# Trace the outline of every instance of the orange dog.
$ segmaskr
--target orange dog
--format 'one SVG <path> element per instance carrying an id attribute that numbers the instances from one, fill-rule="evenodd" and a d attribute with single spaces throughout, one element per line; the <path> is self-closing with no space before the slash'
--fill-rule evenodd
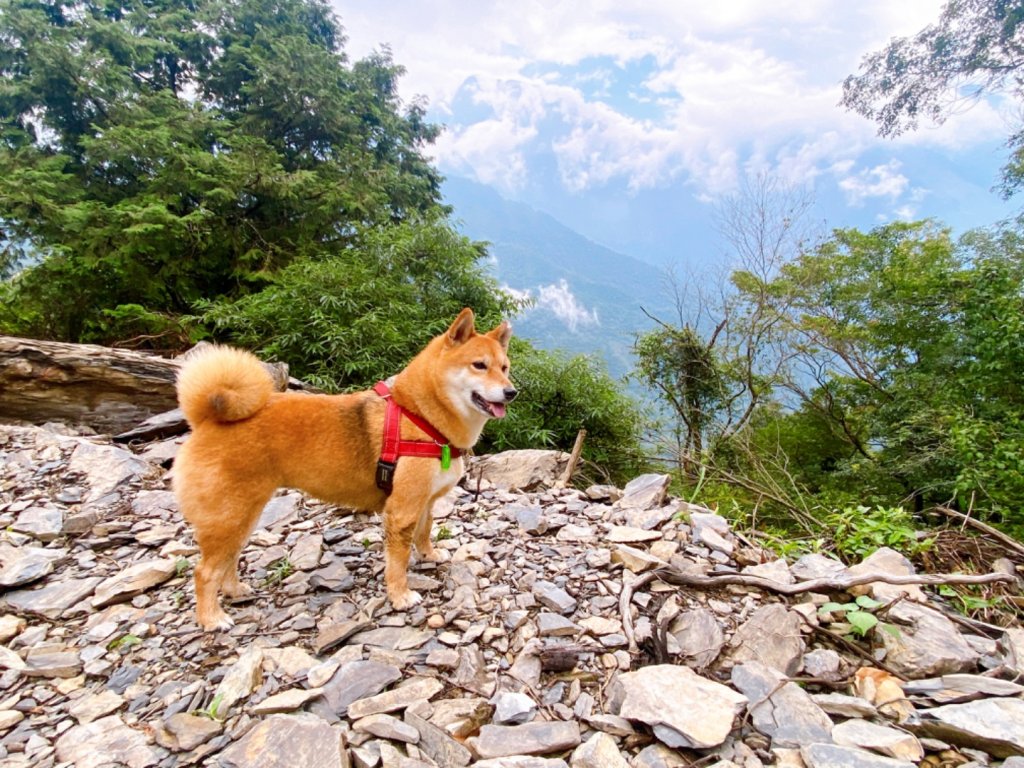
<path id="1" fill-rule="evenodd" d="M 179 403 L 193 431 L 175 460 L 173 485 L 184 517 L 192 525 L 202 558 L 195 572 L 198 623 L 206 630 L 229 628 L 234 623 L 219 605 L 218 593 L 233 597 L 249 593 L 252 589 L 238 579 L 238 558 L 267 501 L 279 486 L 295 487 L 336 505 L 383 513 L 385 536 L 385 580 L 388 598 L 398 611 L 420 602 L 420 595 L 408 588 L 406 572 L 412 544 L 423 559 L 439 560 L 430 540 L 433 503 L 455 486 L 465 468 L 460 453 L 474 446 L 487 420 L 505 416 L 505 407 L 517 394 L 510 381 L 507 349 L 512 330 L 505 321 L 486 334 L 476 333 L 472 310 L 465 308 L 445 333 L 433 339 L 393 380 L 390 398 L 405 411 L 397 420 L 393 435 L 439 452 L 440 435 L 450 443 L 443 458 L 407 455 L 391 465 L 381 462 L 384 429 L 389 400 L 373 391 L 336 396 L 273 392 L 270 375 L 255 356 L 241 350 L 216 346 L 187 361 L 178 376 Z"/>

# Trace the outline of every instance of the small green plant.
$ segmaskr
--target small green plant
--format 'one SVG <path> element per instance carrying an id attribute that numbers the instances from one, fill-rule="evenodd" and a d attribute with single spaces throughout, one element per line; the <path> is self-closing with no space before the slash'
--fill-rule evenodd
<path id="1" fill-rule="evenodd" d="M 183 556 L 179 556 L 175 562 L 175 574 L 176 578 L 180 578 L 190 569 L 190 562 Z"/>
<path id="2" fill-rule="evenodd" d="M 999 595 L 991 598 L 987 598 L 959 591 L 950 585 L 941 585 L 937 588 L 940 595 L 956 600 L 959 604 L 959 608 L 962 613 L 969 616 L 976 613 L 990 610 L 998 604 L 1002 599 Z"/>
<path id="3" fill-rule="evenodd" d="M 295 571 L 294 566 L 287 556 L 278 559 L 270 563 L 267 569 L 267 575 L 264 580 L 264 586 L 272 586 L 280 583 Z"/>
<path id="4" fill-rule="evenodd" d="M 197 710 L 195 714 L 214 720 L 219 720 L 218 711 L 223 699 L 223 694 L 218 694 L 209 704 L 206 709 L 201 710 Z"/>
<path id="5" fill-rule="evenodd" d="M 826 617 L 832 614 L 839 613 L 843 614 L 844 622 L 833 622 L 834 628 L 844 630 L 844 634 L 852 634 L 862 638 L 866 637 L 872 630 L 880 629 L 894 636 L 898 636 L 900 632 L 892 625 L 880 621 L 874 612 L 885 605 L 865 595 L 861 595 L 856 598 L 854 602 L 845 603 L 831 602 L 826 603 L 819 608 L 818 613 L 819 617 Z"/>
<path id="6" fill-rule="evenodd" d="M 129 633 L 122 636 L 110 642 L 107 647 L 109 651 L 121 650 L 130 648 L 143 642 L 141 638 Z"/>
<path id="7" fill-rule="evenodd" d="M 911 557 L 927 550 L 933 544 L 931 539 L 919 539 L 911 514 L 900 507 L 869 507 L 858 505 L 844 509 L 829 516 L 827 522 L 832 531 L 832 537 L 837 553 L 847 562 L 857 562 L 881 547 L 890 547 Z"/>
<path id="8" fill-rule="evenodd" d="M 438 528 L 436 536 L 436 540 L 439 541 L 448 540 L 452 538 L 453 534 L 450 528 L 445 525 L 443 525 Z"/>
<path id="9" fill-rule="evenodd" d="M 366 549 L 370 549 L 373 543 L 369 537 L 364 537 L 361 542 L 362 546 Z"/>

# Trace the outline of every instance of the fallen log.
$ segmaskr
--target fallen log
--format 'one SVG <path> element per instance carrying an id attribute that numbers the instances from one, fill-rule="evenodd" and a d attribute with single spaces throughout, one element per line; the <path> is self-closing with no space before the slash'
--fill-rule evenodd
<path id="1" fill-rule="evenodd" d="M 121 432 L 152 416 L 173 409 L 176 405 L 174 383 L 179 364 L 175 361 L 133 351 L 98 346 L 34 340 L 14 337 L 0 337 L 0 421 L 41 424 L 52 420 L 89 428 L 105 433 Z"/>
<path id="2" fill-rule="evenodd" d="M 145 353 L 96 345 L 76 344 L 0 336 L 0 422 L 41 424 L 54 421 L 116 435 L 120 441 L 153 439 L 183 433 L 188 427 L 176 408 L 175 379 L 183 358 L 168 359 Z M 288 377 L 286 364 L 267 364 L 279 392 L 287 388 L 307 389 L 302 383 Z"/>

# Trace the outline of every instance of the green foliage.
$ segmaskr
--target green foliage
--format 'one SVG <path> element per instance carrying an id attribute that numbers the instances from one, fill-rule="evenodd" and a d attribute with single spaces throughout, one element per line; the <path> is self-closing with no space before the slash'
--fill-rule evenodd
<path id="1" fill-rule="evenodd" d="M 422 106 L 402 107 L 395 87 L 402 70 L 381 54 L 348 66 L 343 53 L 341 28 L 323 0 L 289 0 L 240 3 L 223 0 L 97 2 L 2 0 L 0 35 L 0 266 L 7 271 L 29 251 L 38 261 L 4 289 L 0 331 L 69 340 L 111 341 L 129 336 L 182 333 L 175 320 L 197 300 L 246 295 L 264 286 L 267 277 L 297 259 L 327 257 L 351 247 L 355 230 L 406 219 L 437 207 L 439 178 L 420 152 L 437 134 L 437 128 L 424 122 Z"/>
<path id="2" fill-rule="evenodd" d="M 582 457 L 605 471 L 614 482 L 626 482 L 645 467 L 641 449 L 643 418 L 637 405 L 594 359 L 583 356 L 567 357 L 562 354 L 537 350 L 513 337 L 510 353 L 513 381 L 521 393 L 503 420 L 491 422 L 485 430 L 479 452 L 485 452 L 527 447 L 571 449 L 580 428 L 588 430 Z"/>
<path id="3" fill-rule="evenodd" d="M 126 634 L 110 642 L 107 647 L 109 651 L 126 650 L 143 643 L 142 639 L 130 633 L 126 633 Z"/>
<path id="4" fill-rule="evenodd" d="M 844 621 L 833 623 L 833 627 L 844 630 L 846 634 L 851 634 L 863 638 L 876 629 L 885 631 L 895 636 L 899 636 L 899 631 L 892 625 L 879 621 L 874 612 L 885 605 L 865 595 L 855 597 L 855 602 L 844 603 L 828 602 L 821 606 L 818 611 L 818 616 L 825 620 L 830 620 L 833 614 L 839 614 Z"/>
<path id="5" fill-rule="evenodd" d="M 264 586 L 272 586 L 277 585 L 284 581 L 287 577 L 293 574 L 295 570 L 294 566 L 287 556 L 278 559 L 269 564 L 267 568 L 267 575 L 264 580 Z"/>
<path id="6" fill-rule="evenodd" d="M 489 328 L 516 310 L 518 304 L 497 289 L 495 282 L 478 268 L 482 247 L 455 233 L 443 219 L 424 222 L 408 222 L 361 231 L 354 245 L 331 257 L 299 259 L 272 276 L 262 291 L 236 300 L 200 301 L 201 321 L 213 328 L 218 337 L 252 349 L 264 357 L 289 362 L 292 374 L 330 391 L 364 388 L 399 371 L 430 339 L 444 331 L 463 307 L 474 307 L 478 328 Z"/>
<path id="7" fill-rule="evenodd" d="M 848 563 L 858 563 L 880 547 L 889 547 L 912 557 L 928 549 L 932 542 L 918 537 L 916 527 L 910 514 L 899 507 L 888 508 L 879 506 L 872 508 L 860 505 L 845 508 L 826 517 L 825 521 L 836 551 Z"/>
<path id="8" fill-rule="evenodd" d="M 844 83 L 843 105 L 877 122 L 881 136 L 894 136 L 916 127 L 922 119 L 938 124 L 961 109 L 964 102 L 976 101 L 991 93 L 1006 92 L 1019 102 L 1024 96 L 1020 74 L 1024 45 L 1021 33 L 1024 11 L 1019 3 L 1002 0 L 947 0 L 937 23 L 928 26 L 911 38 L 895 38 L 884 49 L 870 54 L 862 60 L 859 74 L 848 77 Z M 1008 141 L 1013 155 L 1004 170 L 1003 188 L 1007 195 L 1017 191 L 1024 180 L 1024 132 L 1016 132 Z"/>

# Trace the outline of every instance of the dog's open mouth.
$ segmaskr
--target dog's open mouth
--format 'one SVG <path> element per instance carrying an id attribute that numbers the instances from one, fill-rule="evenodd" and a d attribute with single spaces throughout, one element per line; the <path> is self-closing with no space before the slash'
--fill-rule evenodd
<path id="1" fill-rule="evenodd" d="M 473 392 L 472 397 L 472 401 L 476 406 L 490 417 L 500 419 L 506 415 L 506 404 L 503 402 L 494 402 L 484 399 L 480 394 Z"/>

